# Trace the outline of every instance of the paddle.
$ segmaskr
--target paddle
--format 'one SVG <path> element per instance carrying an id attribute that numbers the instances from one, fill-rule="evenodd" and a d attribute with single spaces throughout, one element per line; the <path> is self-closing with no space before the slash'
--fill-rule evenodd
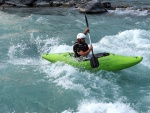
<path id="1" fill-rule="evenodd" d="M 92 48 L 92 56 L 90 60 L 90 63 L 92 68 L 95 68 L 99 67 L 99 63 L 97 57 L 94 56 L 94 53 Z M 89 26 L 86 14 L 85 12 L 85 16 L 86 24 L 87 28 L 89 28 Z M 91 39 L 90 36 L 90 32 L 88 32 L 89 42 L 90 40 L 90 45 L 92 45 Z"/>

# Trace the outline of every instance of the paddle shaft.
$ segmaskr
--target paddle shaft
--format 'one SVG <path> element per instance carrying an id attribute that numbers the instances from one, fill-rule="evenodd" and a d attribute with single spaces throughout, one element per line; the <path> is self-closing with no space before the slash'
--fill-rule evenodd
<path id="1" fill-rule="evenodd" d="M 92 48 L 92 56 L 90 60 L 90 63 L 92 68 L 98 68 L 99 66 L 99 62 L 97 58 L 97 57 L 94 56 L 94 53 Z M 85 13 L 85 17 L 86 23 L 87 28 L 89 28 L 88 21 Z M 88 30 L 88 35 L 90 43 L 91 47 L 92 45 L 90 34 Z"/>
<path id="2" fill-rule="evenodd" d="M 89 26 L 86 14 L 85 12 L 85 16 L 86 24 L 87 28 L 89 28 Z M 90 35 L 90 31 L 88 31 L 88 35 L 90 43 L 91 46 L 92 44 Z M 92 56 L 94 56 L 94 53 L 92 48 Z"/>
<path id="3" fill-rule="evenodd" d="M 90 33 L 88 33 L 89 41 L 90 41 L 90 45 L 92 45 L 91 38 L 90 37 Z M 94 55 L 93 50 L 92 48 L 92 55 Z"/>

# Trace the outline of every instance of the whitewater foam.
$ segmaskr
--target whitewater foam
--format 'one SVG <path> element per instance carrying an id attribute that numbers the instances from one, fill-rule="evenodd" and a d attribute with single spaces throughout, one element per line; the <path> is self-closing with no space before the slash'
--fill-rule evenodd
<path id="1" fill-rule="evenodd" d="M 56 62 L 58 63 L 51 63 L 41 58 L 41 54 L 46 53 L 51 53 L 72 52 L 71 40 L 76 40 L 71 36 L 76 36 L 76 33 L 81 31 L 85 28 L 84 15 L 74 12 L 68 15 L 52 14 L 44 15 L 32 13 L 33 9 L 21 12 L 0 12 L 1 16 L 0 20 L 0 28 L 2 28 L 2 32 L 0 40 L 2 47 L 0 47 L 1 51 L 1 58 L 0 69 L 2 74 L 0 78 L 2 78 L 0 87 L 2 87 L 1 95 L 3 104 L 1 107 L 1 112 L 48 112 L 81 113 L 105 113 L 103 112 L 110 113 L 114 112 L 117 113 L 137 113 L 136 111 L 144 113 L 149 113 L 148 99 L 150 95 L 146 92 L 149 92 L 149 68 L 146 68 L 150 65 L 149 58 L 150 54 L 149 49 L 149 23 L 149 18 L 146 16 L 137 18 L 131 14 L 120 16 L 127 19 L 120 19 L 119 16 L 114 14 L 110 16 L 109 14 L 90 16 L 89 14 L 91 33 L 94 29 L 92 41 L 97 43 L 93 43 L 94 49 L 94 53 L 105 52 L 110 52 L 123 55 L 140 55 L 144 57 L 143 61 L 136 67 L 131 68 L 118 72 L 114 72 L 100 71 L 96 73 L 78 69 L 64 63 Z M 102 33 L 102 40 L 98 42 L 100 35 Z M 43 8 L 39 10 L 47 13 L 47 12 Z M 142 94 L 140 91 L 141 87 L 144 88 Z M 61 9 L 53 9 L 57 12 Z M 126 23 L 120 26 L 121 22 Z M 5 80 L 8 78 L 12 79 L 14 80 Z M 70 12 L 68 8 L 66 12 Z M 7 39 L 11 37 L 11 40 Z M 117 35 L 116 33 L 120 31 Z"/>
<path id="2" fill-rule="evenodd" d="M 140 16 L 148 16 L 150 13 L 149 14 L 148 10 L 138 10 L 140 9 L 135 10 L 128 8 L 116 8 L 116 10 L 108 10 L 108 12 L 112 14 L 123 15 L 127 15 Z"/>
<path id="3" fill-rule="evenodd" d="M 110 103 L 106 103 L 94 101 L 91 101 L 87 100 L 89 101 L 84 101 L 79 104 L 77 110 L 73 111 L 74 110 L 66 110 L 61 113 L 139 113 L 133 109 L 130 105 L 131 104 L 127 104 L 120 102 Z"/>
<path id="4" fill-rule="evenodd" d="M 144 59 L 143 60 L 141 63 L 147 66 L 150 65 L 149 61 L 150 51 L 150 39 L 149 41 L 150 32 L 145 30 L 135 29 L 133 30 L 128 30 L 121 32 L 116 35 L 112 36 L 106 36 L 101 39 L 98 43 L 93 44 L 95 50 L 98 54 L 99 51 L 104 52 L 109 52 L 123 55 L 132 56 L 143 56 Z"/>

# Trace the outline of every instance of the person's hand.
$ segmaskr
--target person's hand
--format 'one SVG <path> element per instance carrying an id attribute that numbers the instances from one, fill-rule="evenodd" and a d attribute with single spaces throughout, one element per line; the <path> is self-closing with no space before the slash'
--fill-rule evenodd
<path id="1" fill-rule="evenodd" d="M 85 32 L 86 30 L 86 33 L 89 32 L 89 28 L 86 28 Z"/>
<path id="2" fill-rule="evenodd" d="M 92 44 L 89 48 L 90 52 L 93 48 L 93 47 Z"/>

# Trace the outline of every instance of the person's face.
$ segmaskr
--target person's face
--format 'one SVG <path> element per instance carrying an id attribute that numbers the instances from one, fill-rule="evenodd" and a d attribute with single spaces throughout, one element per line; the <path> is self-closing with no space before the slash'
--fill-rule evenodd
<path id="1" fill-rule="evenodd" d="M 85 38 L 81 38 L 83 39 L 80 39 L 82 43 L 85 43 Z"/>

